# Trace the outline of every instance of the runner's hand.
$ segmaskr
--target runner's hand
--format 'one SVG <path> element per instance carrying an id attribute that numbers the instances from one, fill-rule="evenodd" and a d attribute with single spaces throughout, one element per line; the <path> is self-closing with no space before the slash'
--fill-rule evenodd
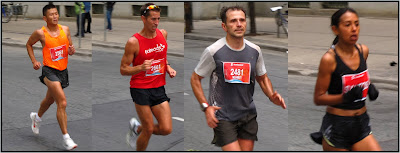
<path id="1" fill-rule="evenodd" d="M 145 60 L 141 66 L 142 71 L 146 71 L 152 68 L 151 67 L 151 66 L 153 59 L 149 60 Z"/>
<path id="2" fill-rule="evenodd" d="M 284 100 L 279 93 L 278 94 L 276 90 L 272 96 L 271 95 L 270 101 L 277 105 L 281 106 L 283 109 L 286 109 L 286 106 Z"/>
<path id="3" fill-rule="evenodd" d="M 176 72 L 171 66 L 167 65 L 167 73 L 169 74 L 170 78 L 174 78 L 176 76 Z"/>
<path id="4" fill-rule="evenodd" d="M 75 49 L 73 45 L 70 45 L 68 50 L 68 54 L 71 55 L 73 55 L 75 53 Z"/>
<path id="5" fill-rule="evenodd" d="M 210 106 L 206 108 L 205 113 L 206 118 L 208 126 L 212 128 L 213 128 L 217 127 L 217 123 L 219 123 L 218 119 L 215 116 L 215 110 L 218 110 L 222 108 L 220 107 L 214 106 Z"/>
<path id="6" fill-rule="evenodd" d="M 35 62 L 33 62 L 33 67 L 36 71 L 37 70 L 41 67 L 41 63 L 37 61 Z"/>

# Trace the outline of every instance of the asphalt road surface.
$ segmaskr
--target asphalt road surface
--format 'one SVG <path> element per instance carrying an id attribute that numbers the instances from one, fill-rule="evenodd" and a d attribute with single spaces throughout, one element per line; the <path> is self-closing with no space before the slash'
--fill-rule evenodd
<path id="1" fill-rule="evenodd" d="M 185 115 L 185 141 L 184 150 L 216 151 L 220 151 L 222 149 L 211 144 L 211 140 L 213 139 L 213 130 L 207 126 L 204 114 L 199 108 L 199 104 L 194 95 L 190 83 L 190 77 L 194 69 L 198 62 L 201 55 L 205 48 L 215 42 L 185 39 L 185 61 L 184 69 L 185 73 L 184 84 L 184 99 L 185 103 L 184 107 Z M 258 140 L 255 144 L 254 151 L 286 151 L 288 148 L 288 112 L 280 107 L 275 105 L 269 101 L 268 97 L 265 96 L 260 87 L 256 84 L 255 92 L 253 97 L 255 102 L 258 114 L 257 120 L 259 124 Z M 273 85 L 274 89 L 278 91 L 287 102 L 287 69 L 288 57 L 286 53 L 262 49 L 265 63 L 268 75 Z M 209 78 L 203 78 L 202 84 L 205 95 L 208 97 L 209 85 Z"/>
<path id="2" fill-rule="evenodd" d="M 2 151 L 60 151 L 65 150 L 62 144 L 62 134 L 56 118 L 56 104 L 54 103 L 42 117 L 40 129 L 40 134 L 36 136 L 32 133 L 31 126 L 30 112 L 37 112 L 39 108 L 40 103 L 46 95 L 47 87 L 40 82 L 38 78 L 41 74 L 42 69 L 34 70 L 30 59 L 25 48 L 18 47 L 2 46 L 2 140 Z M 68 132 L 73 139 L 78 145 L 77 151 L 81 151 L 90 150 L 92 144 L 90 131 L 92 112 L 91 89 L 92 79 L 90 71 L 92 66 L 90 57 L 81 57 L 73 55 L 69 57 L 69 62 L 68 67 L 70 86 L 64 89 L 67 100 L 67 106 L 66 110 L 68 117 Z M 34 50 L 36 59 L 42 63 L 42 50 Z"/>
<path id="3" fill-rule="evenodd" d="M 116 49 L 99 47 L 93 46 L 93 61 L 92 76 L 93 80 L 92 89 L 93 105 L 92 132 L 93 150 L 98 151 L 130 151 L 134 150 L 127 145 L 125 137 L 128 130 L 129 122 L 130 118 L 134 117 L 138 118 L 130 93 L 129 86 L 130 76 L 122 76 L 120 73 L 120 64 L 123 52 L 121 49 Z M 183 92 L 182 88 L 183 84 L 183 58 L 181 57 L 168 56 L 167 58 L 172 67 L 177 71 L 177 76 L 171 79 L 167 75 L 166 93 L 171 100 L 170 104 L 172 116 L 184 119 L 183 114 Z M 147 151 L 183 151 L 183 134 L 184 124 L 181 120 L 173 119 L 173 130 L 171 134 L 167 136 L 157 136 L 153 135 L 150 140 Z"/>
<path id="4" fill-rule="evenodd" d="M 288 104 L 289 120 L 289 134 L 291 139 L 289 139 L 289 151 L 322 151 L 322 146 L 313 142 L 308 134 L 319 131 L 320 127 L 322 123 L 322 119 L 325 114 L 325 106 L 316 106 L 313 102 L 313 96 L 316 77 L 289 75 L 289 99 L 290 103 Z M 375 84 L 380 93 L 378 99 L 372 102 L 367 98 L 366 104 L 374 137 L 376 138 L 384 151 L 398 151 L 398 87 L 394 85 L 380 84 Z"/>

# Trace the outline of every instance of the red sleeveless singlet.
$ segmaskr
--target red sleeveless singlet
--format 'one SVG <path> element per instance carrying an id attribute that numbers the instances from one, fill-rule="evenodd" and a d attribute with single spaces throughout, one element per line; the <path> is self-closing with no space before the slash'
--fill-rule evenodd
<path id="1" fill-rule="evenodd" d="M 147 71 L 143 71 L 131 76 L 130 88 L 137 88 L 142 89 L 157 88 L 165 85 L 166 83 L 165 78 L 166 68 L 166 60 L 167 60 L 166 56 L 168 46 L 164 37 L 160 30 L 156 28 L 156 37 L 151 39 L 146 38 L 142 36 L 138 33 L 132 35 L 137 38 L 139 43 L 139 51 L 138 55 L 134 58 L 133 62 L 133 66 L 135 66 L 143 64 L 144 60 L 149 60 L 154 59 L 151 66 L 151 69 Z"/>

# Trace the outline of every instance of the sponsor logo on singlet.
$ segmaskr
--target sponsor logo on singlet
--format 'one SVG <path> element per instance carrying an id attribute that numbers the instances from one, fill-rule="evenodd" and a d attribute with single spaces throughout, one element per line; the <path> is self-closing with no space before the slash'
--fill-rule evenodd
<path id="1" fill-rule="evenodd" d="M 343 93 L 346 93 L 356 86 L 361 86 L 359 87 L 363 88 L 363 97 L 364 98 L 353 101 L 356 102 L 361 101 L 366 99 L 368 92 L 368 88 L 370 83 L 369 78 L 368 70 L 365 70 L 365 71 L 355 74 L 351 74 L 343 75 L 342 78 L 342 84 L 343 90 L 342 88 Z"/>
<path id="2" fill-rule="evenodd" d="M 164 51 L 165 45 L 164 45 L 160 43 L 161 44 L 157 44 L 157 46 L 153 48 L 147 49 L 145 50 L 145 54 L 146 54 L 154 52 L 160 52 Z"/>

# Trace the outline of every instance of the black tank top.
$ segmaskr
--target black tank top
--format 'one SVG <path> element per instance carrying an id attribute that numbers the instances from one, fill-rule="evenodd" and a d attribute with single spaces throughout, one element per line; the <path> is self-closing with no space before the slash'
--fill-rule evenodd
<path id="1" fill-rule="evenodd" d="M 365 106 L 365 100 L 368 92 L 369 80 L 369 76 L 367 68 L 366 62 L 363 57 L 363 54 L 361 53 L 359 48 L 355 45 L 356 49 L 358 50 L 360 61 L 359 67 L 354 71 L 347 66 L 341 59 L 339 55 L 336 53 L 336 49 L 334 49 L 336 62 L 337 64 L 336 68 L 332 74 L 331 75 L 331 79 L 328 91 L 329 94 L 337 94 L 346 93 L 353 87 L 357 85 L 363 87 L 363 98 L 350 103 L 343 103 L 336 105 L 331 106 L 333 107 L 343 109 L 351 109 L 349 110 L 359 109 Z"/>

